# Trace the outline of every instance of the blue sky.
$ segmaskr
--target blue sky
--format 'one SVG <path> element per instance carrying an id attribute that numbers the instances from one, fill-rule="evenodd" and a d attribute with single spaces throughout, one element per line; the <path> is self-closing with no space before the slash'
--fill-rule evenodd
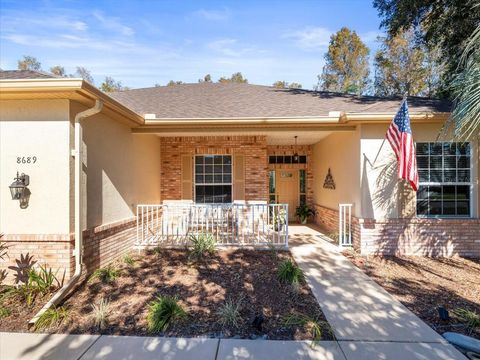
<path id="1" fill-rule="evenodd" d="M 0 68 L 15 69 L 18 61 L 24 54 L 37 57 L 46 71 L 53 65 L 63 65 L 68 73 L 74 73 L 76 66 L 83 66 L 90 70 L 98 85 L 108 75 L 132 88 L 152 86 L 156 83 L 166 84 L 170 79 L 195 82 L 209 72 L 214 80 L 240 70 L 250 83 L 270 85 L 276 80 L 300 82 L 304 88 L 313 88 L 324 63 L 323 57 L 328 45 L 330 35 L 345 25 L 356 31 L 371 49 L 377 49 L 376 37 L 381 34 L 379 27 L 380 20 L 370 0 L 290 1 L 50 1 L 18 1 L 0 0 Z"/>

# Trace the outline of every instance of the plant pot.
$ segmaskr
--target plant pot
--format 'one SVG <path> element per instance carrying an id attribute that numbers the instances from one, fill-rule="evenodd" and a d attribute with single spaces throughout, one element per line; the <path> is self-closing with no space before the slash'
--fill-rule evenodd
<path id="1" fill-rule="evenodd" d="M 305 218 L 304 219 L 300 219 L 301 224 L 303 225 L 307 224 L 307 220 L 309 219 Z"/>

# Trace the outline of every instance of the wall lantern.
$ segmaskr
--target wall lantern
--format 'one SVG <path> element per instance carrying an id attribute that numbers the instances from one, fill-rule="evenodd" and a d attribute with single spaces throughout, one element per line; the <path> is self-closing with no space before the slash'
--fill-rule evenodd
<path id="1" fill-rule="evenodd" d="M 20 176 L 18 172 L 14 182 L 9 186 L 10 192 L 11 192 L 12 200 L 20 200 L 20 207 L 25 208 L 28 204 L 28 200 L 30 193 L 27 187 L 29 184 L 29 176 L 23 173 Z"/>
<path id="2" fill-rule="evenodd" d="M 294 149 L 295 151 L 293 156 L 293 160 L 292 163 L 299 163 L 299 156 L 297 150 L 297 140 L 298 136 L 295 136 L 295 145 Z"/>

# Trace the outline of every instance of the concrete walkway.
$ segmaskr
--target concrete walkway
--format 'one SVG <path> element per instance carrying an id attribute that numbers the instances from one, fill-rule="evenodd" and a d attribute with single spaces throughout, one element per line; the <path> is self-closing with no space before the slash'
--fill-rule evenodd
<path id="1" fill-rule="evenodd" d="M 295 259 L 304 272 L 308 282 L 328 321 L 332 325 L 335 335 L 346 359 L 466 359 L 463 355 L 403 305 L 338 252 L 338 248 L 327 241 L 322 233 L 311 227 L 295 225 L 289 227 L 291 250 Z"/>
<path id="2" fill-rule="evenodd" d="M 324 241 L 321 233 L 305 226 L 290 226 L 291 250 L 296 260 L 307 276 L 307 280 L 325 315 L 332 326 L 338 341 L 322 341 L 312 348 L 310 341 L 287 341 L 186 338 L 46 334 L 0 333 L 0 360 L 151 360 L 155 359 L 178 360 L 190 359 L 213 360 L 269 359 L 280 360 L 298 359 L 333 360 L 460 360 L 466 358 L 417 317 L 338 253 L 336 247 Z"/>

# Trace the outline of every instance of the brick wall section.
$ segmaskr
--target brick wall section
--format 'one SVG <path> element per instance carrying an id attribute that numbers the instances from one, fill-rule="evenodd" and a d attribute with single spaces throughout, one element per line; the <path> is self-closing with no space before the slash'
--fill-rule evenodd
<path id="1" fill-rule="evenodd" d="M 306 169 L 306 186 L 307 204 L 313 205 L 313 183 L 314 179 L 313 172 L 313 165 L 312 146 L 308 145 L 302 145 L 298 146 L 294 149 L 292 146 L 286 145 L 268 145 L 267 150 L 268 156 L 273 155 L 294 155 L 295 151 L 300 155 L 307 155 L 307 164 L 275 164 L 269 165 L 269 169 Z"/>
<path id="2" fill-rule="evenodd" d="M 5 260 L 0 260 L 0 270 L 7 269 L 7 278 L 4 283 L 14 283 L 16 270 L 8 269 L 10 266 L 14 267 L 18 266 L 16 261 L 27 256 L 34 256 L 29 263 L 24 263 L 20 266 L 28 269 L 34 261 L 39 265 L 45 265 L 56 273 L 60 281 L 63 278 L 68 279 L 74 273 L 74 262 L 71 261 L 74 247 L 74 238 L 68 234 L 6 234 L 0 238 L 0 241 L 5 243 L 8 247 L 7 252 L 8 256 Z"/>
<path id="3" fill-rule="evenodd" d="M 242 155 L 246 156 L 245 164 L 246 168 L 245 175 L 245 200 L 268 200 L 268 170 L 267 147 L 266 136 L 225 136 L 221 137 L 215 136 L 205 136 L 201 137 L 165 137 L 161 138 L 161 200 L 176 200 L 181 199 L 181 163 L 182 155 L 200 155 L 204 154 L 233 155 Z"/>
<path id="4" fill-rule="evenodd" d="M 73 254 L 75 243 L 73 234 L 53 234 L 49 235 L 37 234 L 6 234 L 0 240 L 8 245 L 8 258 L 0 262 L 0 270 L 7 269 L 8 276 L 4 283 L 13 283 L 15 271 L 7 268 L 11 266 L 17 266 L 15 261 L 28 254 L 39 265 L 44 265 L 56 272 L 59 280 L 68 280 L 73 274 L 75 270 L 75 259 Z M 83 255 L 84 271 L 89 274 L 96 269 L 104 266 L 131 250 L 136 239 L 136 219 L 133 218 L 105 225 L 84 231 L 83 236 Z"/>
<path id="5" fill-rule="evenodd" d="M 126 253 L 133 248 L 136 238 L 136 218 L 132 218 L 121 221 L 96 227 L 90 230 L 84 231 L 83 238 L 83 262 L 87 273 L 93 272 L 94 270 L 105 266 Z"/>
<path id="6" fill-rule="evenodd" d="M 480 219 L 415 219 L 391 219 L 383 221 L 377 221 L 370 219 L 360 220 L 361 242 L 361 254 L 406 255 L 445 256 L 480 257 Z"/>
<path id="7" fill-rule="evenodd" d="M 378 255 L 406 255 L 439 256 L 449 257 L 456 256 L 480 258 L 480 219 L 425 219 L 417 218 L 391 219 L 380 221 L 372 219 L 359 219 L 352 216 L 352 227 L 353 245 L 355 249 L 360 250 L 363 255 L 373 254 Z M 315 222 L 327 232 L 338 233 L 338 210 L 331 209 L 315 204 L 316 213 Z"/>

